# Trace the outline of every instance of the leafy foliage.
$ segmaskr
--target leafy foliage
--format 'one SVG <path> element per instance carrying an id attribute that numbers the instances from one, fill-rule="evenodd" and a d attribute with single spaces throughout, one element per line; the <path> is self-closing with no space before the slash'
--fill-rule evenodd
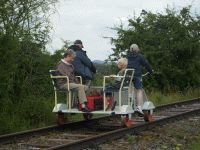
<path id="1" fill-rule="evenodd" d="M 130 18 L 128 28 L 124 28 L 123 25 L 114 28 L 117 32 L 118 36 L 116 39 L 112 38 L 111 41 L 115 48 L 113 49 L 113 53 L 109 57 L 110 60 L 114 60 L 118 59 L 120 55 L 126 55 L 129 48 L 132 43 L 137 43 L 139 46 L 141 51 L 149 61 L 153 67 L 156 72 L 150 85 L 160 89 L 167 90 L 173 88 L 182 89 L 190 87 L 190 86 L 195 87 L 195 86 L 199 87 L 200 83 L 200 79 L 199 75 L 200 71 L 200 58 L 199 60 L 200 52 L 200 35 L 199 31 L 200 27 L 200 16 L 197 14 L 191 14 L 190 10 L 191 6 L 187 7 L 183 8 L 178 12 L 173 9 L 167 8 L 164 14 L 158 13 L 157 14 L 143 10 L 139 17 Z"/>
<path id="2" fill-rule="evenodd" d="M 48 77 L 48 71 L 51 67 L 51 57 L 49 53 L 45 51 L 45 44 L 48 42 L 49 38 L 48 34 L 51 27 L 48 20 L 48 16 L 52 11 L 56 0 L 2 0 L 0 3 L 0 55 L 0 63 L 0 103 L 0 123 L 2 123 L 5 128 L 0 129 L 0 133 L 9 132 L 16 129 L 21 129 L 29 127 L 33 125 L 37 126 L 39 122 L 45 122 L 48 112 L 46 109 L 40 107 L 49 105 L 45 101 L 50 95 L 50 90 L 45 90 L 49 88 L 51 83 Z M 36 122 L 32 123 L 33 120 L 28 112 L 35 114 Z"/>
<path id="3" fill-rule="evenodd" d="M 95 85 L 102 86 L 103 84 L 103 76 L 112 74 L 116 74 L 117 73 L 117 69 L 116 64 L 112 63 L 114 64 L 95 64 L 97 71 L 96 75 L 95 73 L 94 75 L 94 79 L 92 80 L 92 84 Z"/>

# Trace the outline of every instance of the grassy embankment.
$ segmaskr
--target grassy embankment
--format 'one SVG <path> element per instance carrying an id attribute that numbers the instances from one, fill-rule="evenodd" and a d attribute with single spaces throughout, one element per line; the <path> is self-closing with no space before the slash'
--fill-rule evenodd
<path id="1" fill-rule="evenodd" d="M 200 97 L 200 88 L 194 89 L 190 88 L 192 89 L 190 89 L 183 91 L 172 91 L 168 93 L 163 93 L 159 91 L 154 91 L 147 93 L 149 100 L 151 100 L 156 106 L 164 104 L 166 104 L 179 101 L 184 100 L 186 100 L 194 98 Z"/>

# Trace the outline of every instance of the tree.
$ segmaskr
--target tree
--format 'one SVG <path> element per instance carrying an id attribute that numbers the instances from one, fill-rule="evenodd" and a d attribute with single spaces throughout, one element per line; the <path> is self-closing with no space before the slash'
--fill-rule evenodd
<path id="1" fill-rule="evenodd" d="M 46 104 L 41 100 L 48 96 L 50 91 L 46 90 L 50 87 L 51 83 L 49 79 L 48 71 L 51 67 L 50 65 L 52 64 L 50 54 L 45 49 L 45 45 L 49 39 L 48 35 L 51 28 L 48 18 L 50 14 L 54 12 L 54 8 L 57 0 L 1 0 L 0 3 L 0 73 L 0 104 L 0 124 L 4 124 L 4 130 L 0 128 L 0 132 L 6 132 L 13 130 L 11 125 L 22 127 L 30 125 L 21 125 L 21 123 L 26 122 L 27 124 L 33 120 L 38 121 L 44 119 L 48 116 L 41 112 L 46 110 L 45 108 L 39 109 Z M 35 113 L 36 119 L 30 116 Z"/>
<path id="2" fill-rule="evenodd" d="M 34 73 L 33 71 L 35 67 L 34 64 L 39 62 L 37 55 L 41 55 L 42 51 L 44 51 L 45 45 L 49 39 L 48 36 L 49 30 L 51 27 L 48 20 L 48 16 L 52 7 L 53 7 L 57 0 L 25 0 L 27 1 L 21 0 L 2 0 L 0 3 L 0 19 L 1 25 L 0 23 L 1 46 L 0 44 L 1 50 L 0 57 L 2 58 L 1 69 L 4 73 L 0 77 L 4 77 L 2 85 L 7 85 L 7 87 L 3 86 L 4 93 L 8 92 L 12 95 L 19 94 L 22 87 L 25 81 L 26 83 L 28 78 L 29 80 Z M 7 71 L 5 72 L 5 66 Z"/>
<path id="3" fill-rule="evenodd" d="M 186 88 L 190 86 L 200 86 L 200 79 L 199 75 L 200 71 L 200 63 L 199 59 L 200 53 L 200 16 L 197 14 L 190 14 L 191 6 L 182 8 L 179 12 L 174 9 L 166 8 L 165 13 L 154 13 L 143 10 L 139 17 L 130 18 L 128 28 L 124 29 L 123 25 L 113 28 L 117 31 L 118 37 L 111 39 L 112 44 L 115 45 L 113 52 L 109 57 L 110 60 L 115 60 L 121 55 L 126 55 L 130 45 L 133 43 L 137 43 L 140 47 L 141 51 L 150 62 L 155 70 L 158 74 L 154 75 L 154 81 L 151 82 L 155 87 L 163 89 L 177 88 L 182 89 Z"/>

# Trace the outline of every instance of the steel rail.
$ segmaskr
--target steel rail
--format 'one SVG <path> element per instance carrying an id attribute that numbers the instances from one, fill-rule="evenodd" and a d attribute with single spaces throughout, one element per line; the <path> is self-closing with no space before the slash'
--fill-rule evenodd
<path id="1" fill-rule="evenodd" d="M 13 133 L 9 134 L 1 135 L 0 138 L 0 144 L 12 143 L 10 142 L 27 137 L 30 137 L 36 135 L 40 135 L 51 131 L 58 130 L 62 130 L 66 128 L 66 127 L 71 128 L 77 128 L 83 126 L 85 126 L 89 124 L 92 124 L 100 120 L 103 120 L 112 116 L 105 116 L 103 117 L 96 118 L 89 120 L 85 120 L 73 122 L 67 123 L 60 125 L 54 125 L 46 127 L 34 129 L 24 131 L 20 132 Z"/>
<path id="2" fill-rule="evenodd" d="M 83 139 L 72 143 L 66 144 L 61 145 L 49 148 L 46 149 L 49 150 L 79 150 L 90 147 L 94 147 L 105 142 L 117 139 L 122 137 L 128 134 L 135 134 L 145 130 L 151 129 L 157 126 L 163 125 L 167 123 L 182 119 L 183 119 L 194 114 L 200 114 L 200 108 L 193 110 L 167 117 L 151 122 L 145 124 L 141 124 L 133 127 L 131 128 L 124 128 L 102 134 L 95 136 Z M 166 108 L 178 105 L 178 106 L 186 104 L 191 104 L 196 102 L 200 102 L 200 98 L 196 98 L 189 101 L 185 101 L 178 103 L 174 103 L 161 106 L 158 107 L 158 110 L 162 109 L 160 108 L 165 108 L 164 106 L 166 106 Z"/>

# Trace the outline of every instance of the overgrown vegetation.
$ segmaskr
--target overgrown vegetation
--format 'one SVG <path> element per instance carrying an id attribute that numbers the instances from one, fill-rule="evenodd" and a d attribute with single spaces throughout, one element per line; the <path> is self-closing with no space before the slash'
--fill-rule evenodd
<path id="1" fill-rule="evenodd" d="M 45 49 L 45 44 L 48 42 L 49 38 L 48 34 L 51 28 L 50 24 L 48 20 L 48 16 L 53 10 L 56 0 L 30 0 L 26 1 L 22 0 L 1 0 L 0 3 L 0 71 L 0 131 L 1 134 L 29 128 L 41 126 L 51 121 L 51 93 L 50 89 L 51 85 L 48 74 L 48 71 L 54 63 L 51 58 L 52 57 Z"/>
<path id="2" fill-rule="evenodd" d="M 114 28 L 117 32 L 118 38 L 112 38 L 111 40 L 114 46 L 113 53 L 109 57 L 110 60 L 114 60 L 118 59 L 120 55 L 126 55 L 129 48 L 132 43 L 137 43 L 139 46 L 141 51 L 149 61 L 153 67 L 155 73 L 151 80 L 147 82 L 153 87 L 160 89 L 164 91 L 169 90 L 181 90 L 186 89 L 192 87 L 199 88 L 200 82 L 200 58 L 199 60 L 200 52 L 200 34 L 199 30 L 200 26 L 200 18 L 199 14 L 192 14 L 190 11 L 192 6 L 188 6 L 178 11 L 174 9 L 167 8 L 164 13 L 154 13 L 143 10 L 139 17 L 133 16 L 135 17 L 129 19 L 129 24 L 127 28 L 122 25 Z"/>
<path id="3" fill-rule="evenodd" d="M 171 103 L 177 101 L 186 100 L 191 99 L 195 97 L 200 97 L 200 88 L 196 88 L 196 89 L 191 88 L 186 90 L 180 91 L 173 91 L 162 93 L 164 92 L 162 92 L 157 89 L 158 90 L 149 91 L 147 90 L 148 99 L 153 102 L 156 106 L 164 104 Z"/>
<path id="4" fill-rule="evenodd" d="M 52 109 L 54 101 L 52 84 L 49 76 L 48 71 L 55 68 L 55 65 L 62 56 L 63 53 L 68 46 L 67 41 L 60 50 L 56 50 L 53 55 L 46 51 L 45 47 L 49 39 L 48 33 L 52 28 L 47 17 L 54 11 L 54 6 L 58 0 L 30 0 L 26 1 L 22 0 L 1 0 L 0 3 L 0 78 L 0 134 L 8 133 L 26 129 L 44 126 L 55 121 Z M 200 60 L 198 59 L 200 55 L 199 31 L 200 23 L 200 17 L 196 14 L 191 16 L 190 7 L 182 9 L 179 13 L 172 9 L 166 9 L 166 13 L 162 14 L 158 13 L 154 14 L 150 12 L 143 11 L 139 17 L 135 17 L 129 20 L 129 28 L 124 30 L 123 26 L 115 28 L 118 34 L 118 38 L 111 41 L 117 47 L 113 50 L 113 54 L 109 57 L 112 61 L 117 59 L 122 52 L 126 52 L 131 43 L 137 43 L 141 48 L 141 50 L 150 61 L 157 74 L 152 77 L 146 78 L 144 83 L 147 88 L 150 95 L 150 99 L 154 100 L 156 104 L 160 104 L 164 101 L 168 102 L 169 96 L 166 91 L 170 91 L 176 93 L 180 90 L 179 95 L 169 99 L 179 99 L 185 98 L 185 91 L 191 93 L 189 97 L 194 97 L 199 96 L 200 74 Z M 116 69 L 113 65 L 104 64 L 102 65 L 97 65 L 98 71 L 92 85 L 102 85 L 102 76 L 116 73 Z"/>
<path id="5" fill-rule="evenodd" d="M 197 139 L 196 138 L 195 143 L 193 140 L 193 143 L 189 146 L 189 150 L 199 150 L 200 148 L 200 134 Z"/>

